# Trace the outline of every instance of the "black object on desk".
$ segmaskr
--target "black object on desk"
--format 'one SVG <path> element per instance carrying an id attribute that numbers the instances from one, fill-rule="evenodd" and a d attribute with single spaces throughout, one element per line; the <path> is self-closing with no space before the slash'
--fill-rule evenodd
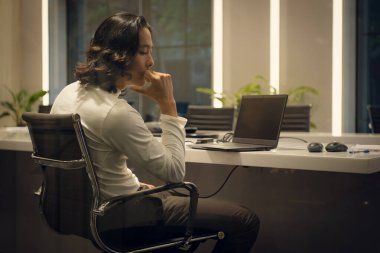
<path id="1" fill-rule="evenodd" d="M 216 139 L 218 138 L 218 134 L 212 134 L 198 133 L 200 134 L 196 133 L 189 133 L 191 134 L 186 134 L 186 138 L 211 138 Z"/>
<path id="2" fill-rule="evenodd" d="M 322 152 L 323 150 L 323 144 L 322 144 L 318 142 L 312 142 L 308 144 L 307 148 L 309 152 Z"/>
<path id="3" fill-rule="evenodd" d="M 150 127 L 149 129 L 152 133 L 157 134 L 161 134 L 162 132 L 162 131 L 161 127 L 157 126 L 153 127 Z M 198 129 L 195 127 L 185 127 L 185 130 L 186 134 L 194 134 Z"/>
<path id="4" fill-rule="evenodd" d="M 187 138 L 218 138 L 218 134 L 199 133 L 195 132 L 197 131 L 197 128 L 195 127 L 185 127 L 186 137 Z M 160 137 L 162 134 L 162 129 L 159 127 L 154 127 L 150 128 L 150 130 L 155 137 Z"/>
<path id="5" fill-rule="evenodd" d="M 325 148 L 327 152 L 346 152 L 348 148 L 345 144 L 338 142 L 335 141 L 335 142 L 328 143 Z"/>
<path id="6" fill-rule="evenodd" d="M 217 151 L 229 151 L 233 152 L 254 151 L 261 151 L 273 149 L 277 147 L 281 128 L 281 125 L 288 96 L 286 95 L 245 95 L 247 96 L 242 96 L 239 113 L 233 137 L 231 142 L 205 144 L 189 145 L 189 147 L 196 149 L 212 150 Z"/>

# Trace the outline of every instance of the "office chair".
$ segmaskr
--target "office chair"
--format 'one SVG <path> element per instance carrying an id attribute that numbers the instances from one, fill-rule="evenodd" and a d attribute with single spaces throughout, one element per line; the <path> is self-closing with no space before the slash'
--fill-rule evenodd
<path id="1" fill-rule="evenodd" d="M 281 129 L 282 131 L 301 132 L 309 132 L 310 130 L 310 115 L 311 105 L 287 105 L 285 110 Z"/>
<path id="2" fill-rule="evenodd" d="M 229 131 L 233 129 L 234 118 L 234 114 L 235 110 L 233 107 L 220 108 L 216 108 L 209 106 L 199 106 L 189 105 L 187 113 L 187 120 L 188 118 L 187 127 L 195 127 L 200 130 L 222 130 Z"/>
<path id="3" fill-rule="evenodd" d="M 52 106 L 53 105 L 41 105 L 43 104 L 39 105 L 38 110 L 39 113 L 50 113 Z"/>
<path id="4" fill-rule="evenodd" d="M 198 195 L 198 189 L 193 183 L 187 182 L 175 183 L 159 186 L 153 189 L 139 191 L 134 193 L 102 200 L 100 196 L 100 189 L 86 142 L 85 135 L 78 114 L 66 114 L 56 115 L 41 113 L 28 113 L 23 114 L 23 120 L 27 123 L 33 146 L 32 159 L 40 165 L 44 176 L 44 180 L 39 192 L 35 192 L 39 197 L 42 214 L 50 227 L 60 234 L 73 234 L 91 240 L 95 246 L 106 252 L 142 252 L 173 247 L 190 250 L 200 242 L 209 239 L 223 239 L 223 232 L 204 233 L 198 237 L 193 234 L 193 221 L 196 214 Z M 186 228 L 180 236 L 176 233 L 171 233 L 172 238 L 163 233 L 158 236 L 150 231 L 157 232 L 162 226 L 154 219 L 145 223 L 139 223 L 133 227 L 114 230 L 102 228 L 102 219 L 110 219 L 117 220 L 114 210 L 121 206 L 136 205 L 142 205 L 148 207 L 154 204 L 150 195 L 159 192 L 177 188 L 188 190 L 190 197 L 189 214 Z M 157 214 L 148 208 L 143 213 L 149 217 L 157 218 Z"/>
<path id="5" fill-rule="evenodd" d="M 370 124 L 370 128 L 373 134 L 374 133 L 380 133 L 380 106 L 378 106 L 368 105 L 367 108 L 369 115 Z"/>

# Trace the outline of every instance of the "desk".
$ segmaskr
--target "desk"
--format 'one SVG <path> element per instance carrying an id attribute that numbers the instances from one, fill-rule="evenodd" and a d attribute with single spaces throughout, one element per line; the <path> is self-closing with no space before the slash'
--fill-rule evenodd
<path id="1" fill-rule="evenodd" d="M 380 252 L 380 244 L 378 240 L 380 232 L 380 153 L 364 154 L 332 153 L 327 152 L 319 153 L 310 153 L 305 149 L 306 145 L 287 138 L 281 138 L 278 149 L 270 151 L 236 153 L 187 149 L 186 156 L 188 174 L 186 179 L 195 183 L 200 189 L 200 196 L 206 196 L 212 194 L 222 184 L 234 165 L 240 165 L 216 197 L 240 203 L 255 211 L 260 218 L 262 224 L 259 236 L 253 252 L 303 253 L 368 252 Z M 379 144 L 380 140 L 378 135 L 349 134 L 337 137 L 327 134 L 284 133 L 282 137 L 293 137 L 326 143 L 334 141 L 339 141 L 348 144 Z M 288 149 L 293 146 L 299 147 L 303 145 L 303 149 Z"/>
<path id="2" fill-rule="evenodd" d="M 0 150 L 25 151 L 32 151 L 32 145 L 28 131 L 27 127 L 2 127 L 4 128 L 0 128 Z"/>
<path id="3" fill-rule="evenodd" d="M 236 165 L 259 167 L 276 168 L 302 170 L 326 171 L 337 172 L 367 174 L 375 173 L 380 171 L 380 152 L 365 154 L 350 154 L 346 152 L 342 153 L 332 153 L 328 152 L 316 153 L 310 153 L 306 150 L 283 150 L 281 149 L 269 151 L 247 152 L 225 152 L 198 150 L 187 148 L 186 153 L 186 162 L 196 163 Z"/>
<path id="4" fill-rule="evenodd" d="M 320 142 L 325 144 L 334 141 L 338 141 L 346 144 L 350 146 L 357 144 L 376 145 L 380 145 L 380 134 L 360 134 L 348 133 L 338 136 L 334 136 L 329 133 L 304 133 L 282 132 L 277 149 L 269 151 L 251 152 L 226 152 L 195 150 L 188 147 L 186 151 L 186 162 L 197 163 L 215 164 L 236 165 L 275 168 L 303 170 L 328 171 L 333 172 L 368 174 L 380 172 L 380 152 L 374 152 L 367 154 L 350 154 L 346 152 L 342 152 L 334 153 L 325 151 L 321 153 L 311 153 L 306 150 L 306 144 L 299 140 L 291 138 L 299 138 L 309 142 Z M 223 135 L 223 131 L 218 134 Z"/>
<path id="5" fill-rule="evenodd" d="M 228 153 L 212 151 L 195 150 L 187 148 L 186 156 L 187 168 L 186 180 L 196 183 L 202 196 L 211 194 L 220 186 L 234 165 L 242 165 L 234 173 L 225 186 L 215 197 L 241 203 L 255 211 L 261 219 L 261 229 L 257 243 L 252 253 L 291 253 L 380 252 L 380 244 L 378 239 L 380 234 L 380 155 L 373 154 L 351 155 L 344 153 L 330 153 L 312 154 L 304 150 L 289 150 L 282 148 L 277 150 L 261 152 Z M 3 227 L 0 237 L 0 252 L 98 252 L 90 243 L 80 240 L 74 236 L 59 236 L 50 231 L 39 215 L 37 203 L 33 197 L 32 193 L 40 183 L 42 178 L 39 168 L 29 159 L 32 146 L 26 128 L 0 129 L 0 168 L 2 172 L 0 179 L 0 223 Z M 350 137 L 353 144 L 375 144 L 369 136 L 354 135 Z M 336 140 L 345 140 L 323 134 L 318 141 L 325 142 Z M 307 138 L 316 138 L 315 134 L 301 134 L 295 135 L 291 132 L 291 136 Z M 207 253 L 207 243 L 195 253 Z M 370 136 L 378 140 L 380 135 Z M 282 138 L 279 147 L 284 147 Z M 300 143 L 294 140 L 295 146 Z M 137 175 L 143 179 L 145 175 Z"/>
<path id="6" fill-rule="evenodd" d="M 261 221 L 260 233 L 254 249 L 251 253 L 334 253 L 338 252 L 351 253 L 363 252 L 374 253 L 380 252 L 379 236 L 380 232 L 380 173 L 365 174 L 319 171 L 311 170 L 302 170 L 239 166 L 231 176 L 223 188 L 215 197 L 222 199 L 241 203 L 257 213 Z M 201 196 L 206 196 L 215 192 L 222 184 L 234 166 L 193 163 L 187 163 L 187 173 L 186 180 L 194 182 L 199 187 Z M 206 250 L 200 253 L 210 252 Z"/>
<path id="7" fill-rule="evenodd" d="M 375 173 L 380 171 L 380 153 L 360 154 L 336 153 L 330 153 L 326 152 L 320 153 L 310 153 L 305 150 L 306 145 L 304 145 L 304 150 L 290 149 L 290 147 L 303 145 L 298 141 L 284 138 L 279 141 L 279 149 L 268 151 L 236 153 L 196 150 L 187 147 L 186 154 L 186 162 L 193 163 L 236 165 L 260 167 L 324 171 L 365 174 Z M 295 137 L 309 140 L 310 141 L 330 142 L 336 140 L 346 143 L 357 144 L 380 144 L 380 135 L 366 134 L 347 134 L 337 137 L 324 133 L 284 133 L 282 137 Z M 0 150 L 32 151 L 32 147 L 28 131 L 26 127 L 0 128 Z"/>
<path id="8" fill-rule="evenodd" d="M 343 133 L 338 135 L 334 135 L 328 132 L 280 132 L 280 139 L 299 138 L 305 140 L 308 142 L 319 142 L 328 143 L 334 141 L 339 141 L 348 144 L 353 144 L 380 145 L 380 134 L 364 133 Z M 212 134 L 216 133 L 221 137 L 227 132 L 223 131 L 209 131 L 204 130 L 200 131 L 197 131 L 197 133 L 204 134 Z"/>
<path id="9" fill-rule="evenodd" d="M 328 143 L 334 141 L 338 141 L 342 142 L 346 144 L 357 144 L 376 145 L 380 145 L 380 134 L 355 133 L 343 133 L 339 135 L 332 135 L 331 133 L 319 132 L 281 132 L 280 137 L 294 137 L 303 139 L 309 142 L 317 142 Z"/>

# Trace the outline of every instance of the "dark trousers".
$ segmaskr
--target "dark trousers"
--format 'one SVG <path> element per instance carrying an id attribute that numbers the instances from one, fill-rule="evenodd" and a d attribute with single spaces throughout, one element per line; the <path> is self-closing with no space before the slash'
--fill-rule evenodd
<path id="1" fill-rule="evenodd" d="M 195 223 L 195 234 L 198 231 L 223 231 L 225 234 L 225 238 L 217 242 L 213 252 L 230 252 L 228 253 L 237 252 L 242 253 L 250 251 L 257 237 L 259 228 L 259 219 L 254 213 L 245 207 L 234 203 L 215 199 L 205 199 L 199 198 L 197 212 Z M 189 201 L 188 197 L 177 196 L 170 194 L 162 194 L 161 198 L 163 205 L 163 215 L 165 224 L 170 226 L 177 225 L 183 226 L 186 224 Z"/>
<path id="2" fill-rule="evenodd" d="M 153 195 L 143 201 L 138 201 L 122 205 L 117 208 L 102 221 L 103 230 L 114 231 L 123 227 L 134 227 L 151 226 L 151 228 L 145 229 L 139 234 L 134 231 L 130 233 L 124 231 L 120 234 L 124 236 L 128 235 L 130 241 L 137 242 L 141 237 L 145 238 L 150 235 L 157 239 L 159 237 L 165 235 L 171 236 L 183 233 L 188 218 L 189 202 L 189 197 L 176 194 L 172 192 L 164 192 Z M 225 238 L 217 242 L 212 252 L 217 253 L 242 253 L 249 252 L 253 246 L 257 237 L 260 223 L 258 218 L 252 211 L 245 207 L 234 203 L 215 199 L 205 199 L 199 198 L 194 230 L 194 235 L 210 232 L 224 231 Z M 161 252 L 176 252 L 174 249 L 159 251 Z M 125 239 L 119 239 L 125 243 Z"/>

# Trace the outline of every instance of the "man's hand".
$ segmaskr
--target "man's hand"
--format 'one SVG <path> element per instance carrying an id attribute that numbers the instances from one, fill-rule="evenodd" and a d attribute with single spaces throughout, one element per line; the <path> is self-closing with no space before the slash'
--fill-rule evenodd
<path id="1" fill-rule="evenodd" d="M 147 70 L 145 73 L 144 77 L 146 81 L 146 84 L 142 86 L 134 85 L 129 85 L 128 87 L 133 90 L 137 92 L 152 98 L 157 102 L 160 108 L 161 113 L 173 116 L 177 116 L 176 105 L 175 100 L 173 94 L 173 88 L 171 76 L 172 75 L 168 74 Z"/>
<path id="2" fill-rule="evenodd" d="M 140 187 L 142 187 L 142 190 L 152 189 L 156 187 L 153 185 L 148 184 L 140 182 Z"/>

